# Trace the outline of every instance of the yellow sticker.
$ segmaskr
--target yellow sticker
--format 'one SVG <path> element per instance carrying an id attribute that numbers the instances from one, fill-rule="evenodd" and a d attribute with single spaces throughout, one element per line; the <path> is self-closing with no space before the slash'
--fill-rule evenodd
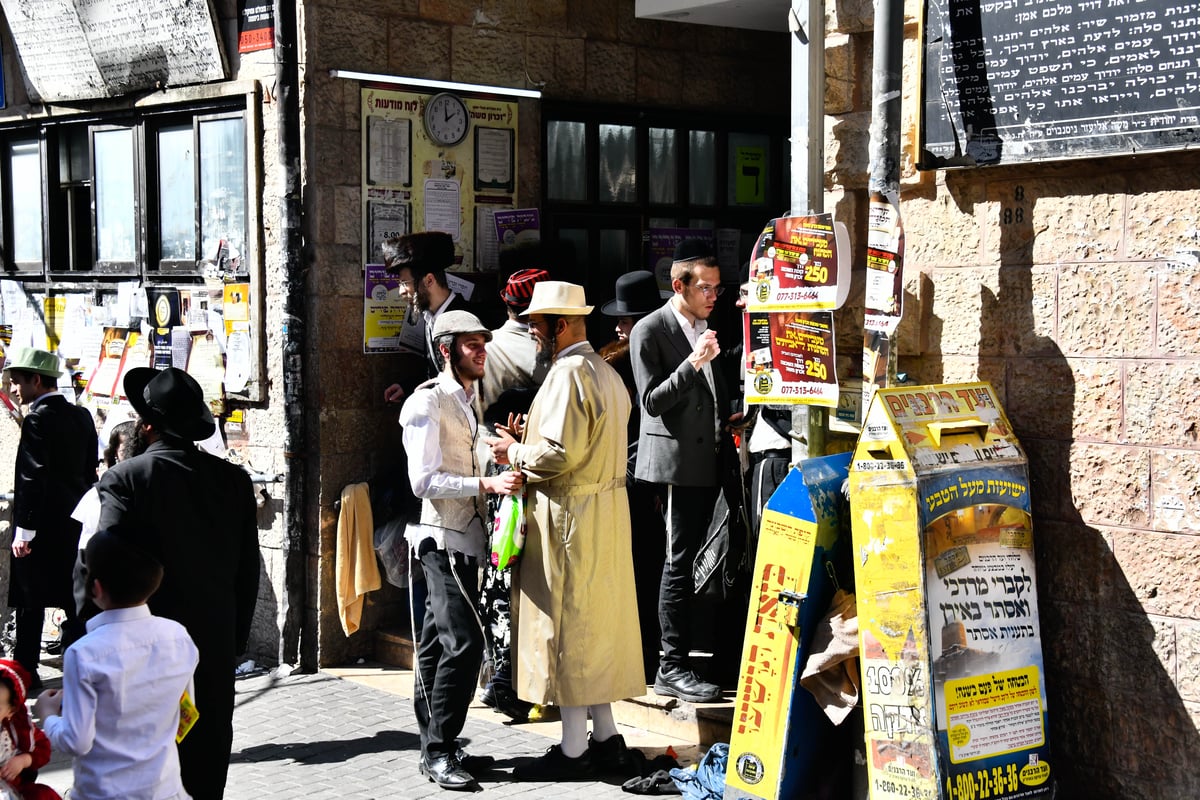
<path id="1" fill-rule="evenodd" d="M 180 718 L 176 736 L 176 740 L 177 744 L 182 741 L 197 721 L 199 716 L 198 710 L 186 690 L 181 697 L 180 704 Z"/>
<path id="2" fill-rule="evenodd" d="M 1042 784 L 1048 779 L 1051 770 L 1049 764 L 1041 760 L 1023 766 L 1019 774 L 1021 783 L 1030 786 L 1036 786 Z"/>

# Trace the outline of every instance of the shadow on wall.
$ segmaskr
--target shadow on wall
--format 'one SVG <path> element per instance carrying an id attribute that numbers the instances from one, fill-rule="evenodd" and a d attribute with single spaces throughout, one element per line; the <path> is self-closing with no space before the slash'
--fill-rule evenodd
<path id="1" fill-rule="evenodd" d="M 1035 234 L 1032 223 L 1034 198 L 1015 195 L 1001 199 L 1000 207 L 1023 210 L 999 226 L 1001 255 L 997 291 L 982 287 L 978 376 L 995 384 L 1029 459 L 1037 562 L 1041 637 L 1045 657 L 1052 766 L 1058 781 L 1058 797 L 1067 800 L 1157 800 L 1200 797 L 1200 775 L 1195 768 L 1200 750 L 1200 735 L 1164 661 L 1175 663 L 1174 625 L 1150 619 L 1113 554 L 1111 536 L 1084 523 L 1071 490 L 1076 388 L 1072 367 L 1053 337 L 1039 335 L 1035 319 L 1034 277 L 1056 280 L 1052 268 L 1044 276 L 1031 266 Z M 920 382 L 939 382 L 944 376 L 938 344 L 934 359 L 920 368 Z"/>
<path id="2" fill-rule="evenodd" d="M 280 603 L 276 593 L 276 587 L 272 582 L 272 574 L 282 575 L 282 563 L 285 553 L 274 548 L 263 548 L 260 544 L 259 579 L 259 591 L 252 622 L 248 651 L 243 658 L 254 660 L 259 665 L 277 666 L 280 649 Z M 255 484 L 255 493 L 264 492 L 270 499 L 258 509 L 257 518 L 259 531 L 270 531 L 275 522 L 283 518 L 283 501 L 269 496 L 273 486 L 282 488 L 284 484 L 270 484 L 266 487 Z M 275 556 L 279 561 L 279 569 L 271 570 L 264 559 Z"/>

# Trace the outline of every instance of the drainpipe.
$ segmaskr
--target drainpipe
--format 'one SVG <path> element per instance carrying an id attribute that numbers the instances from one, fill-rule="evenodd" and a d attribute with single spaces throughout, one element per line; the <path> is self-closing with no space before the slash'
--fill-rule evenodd
<path id="1" fill-rule="evenodd" d="M 296 0 L 274 0 L 276 81 L 275 90 L 279 160 L 284 169 L 283 201 L 280 210 L 283 277 L 282 286 L 283 304 L 282 335 L 286 473 L 284 501 L 284 534 L 285 584 L 279 615 L 282 622 L 279 663 L 294 665 L 305 671 L 315 670 L 315 636 L 304 637 L 308 605 L 307 588 L 308 539 L 306 523 L 306 439 L 304 407 L 304 378 L 302 358 L 306 345 L 305 272 L 302 262 L 301 142 L 300 138 L 298 46 Z"/>

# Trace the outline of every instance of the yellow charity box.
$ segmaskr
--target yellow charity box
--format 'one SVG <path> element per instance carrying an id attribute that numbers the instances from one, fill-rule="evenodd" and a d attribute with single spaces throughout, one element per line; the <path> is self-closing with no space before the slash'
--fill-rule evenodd
<path id="1" fill-rule="evenodd" d="M 1027 459 L 989 383 L 883 388 L 872 399 L 850 467 L 851 518 L 860 638 L 868 777 L 871 800 L 1003 800 L 1050 797 L 1054 793 L 1049 753 L 1043 655 L 1040 640 Z"/>

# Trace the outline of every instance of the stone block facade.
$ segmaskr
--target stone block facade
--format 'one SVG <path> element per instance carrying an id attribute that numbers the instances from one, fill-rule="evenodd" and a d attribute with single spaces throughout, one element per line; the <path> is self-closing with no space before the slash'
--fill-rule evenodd
<path id="1" fill-rule="evenodd" d="M 1200 797 L 1200 778 L 1190 766 L 1200 754 L 1198 574 L 1192 565 L 1200 558 L 1200 391 L 1200 297 L 1200 152 L 1180 153 L 903 174 L 900 205 L 906 232 L 906 270 L 930 281 L 920 300 L 923 323 L 920 352 L 902 348 L 899 368 L 921 384 L 981 379 L 993 382 L 1030 457 L 1043 643 L 1046 652 L 1051 744 L 1061 797 L 1114 800 Z M 850 108 L 839 86 L 827 108 L 827 178 L 831 192 L 865 196 L 865 153 L 856 142 L 868 139 L 869 90 Z M 829 16 L 836 80 L 870 86 L 871 66 L 867 48 L 848 48 L 844 37 L 862 37 L 870 23 L 845 12 L 843 2 Z M 905 65 L 905 123 L 914 118 L 917 80 L 910 29 Z M 866 235 L 860 223 L 852 238 Z"/>

